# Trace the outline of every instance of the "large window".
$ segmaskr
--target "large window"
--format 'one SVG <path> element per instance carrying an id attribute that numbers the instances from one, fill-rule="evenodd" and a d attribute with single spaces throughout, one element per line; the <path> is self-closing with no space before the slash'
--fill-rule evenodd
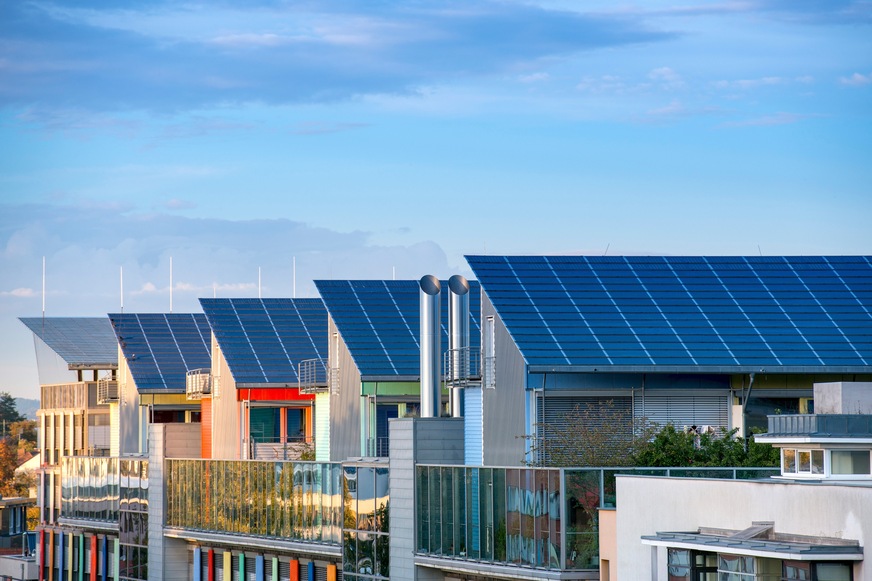
<path id="1" fill-rule="evenodd" d="M 866 450 L 859 451 L 841 450 L 833 450 L 831 453 L 831 473 L 841 475 L 870 475 L 870 451 Z"/>
<path id="2" fill-rule="evenodd" d="M 852 576 L 851 565 L 844 563 L 818 563 L 787 560 L 783 562 L 783 581 L 852 581 Z"/>
<path id="3" fill-rule="evenodd" d="M 824 462 L 824 450 L 810 450 L 782 448 L 782 473 L 786 475 L 794 475 L 823 476 L 825 471 Z"/>

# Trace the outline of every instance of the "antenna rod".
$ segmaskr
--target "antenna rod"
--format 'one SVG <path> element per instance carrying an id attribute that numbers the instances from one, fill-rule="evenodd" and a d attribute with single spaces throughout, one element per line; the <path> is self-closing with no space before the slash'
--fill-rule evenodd
<path id="1" fill-rule="evenodd" d="M 216 298 L 217 296 L 217 283 L 215 282 L 213 282 L 213 298 Z"/>
<path id="2" fill-rule="evenodd" d="M 392 266 L 392 280 L 396 280 L 396 267 L 394 266 Z"/>
<path id="3" fill-rule="evenodd" d="M 262 298 L 261 277 L 261 267 L 258 267 L 258 299 Z"/>
<path id="4" fill-rule="evenodd" d="M 124 306 L 123 281 L 123 266 L 120 266 L 120 304 L 121 312 L 123 313 Z"/>
<path id="5" fill-rule="evenodd" d="M 293 283 L 292 298 L 296 298 L 296 258 L 294 255 L 293 260 Z"/>
<path id="6" fill-rule="evenodd" d="M 47 257 L 43 256 L 42 261 L 42 315 L 44 320 L 45 315 L 46 293 L 45 289 L 46 287 L 46 258 Z"/>

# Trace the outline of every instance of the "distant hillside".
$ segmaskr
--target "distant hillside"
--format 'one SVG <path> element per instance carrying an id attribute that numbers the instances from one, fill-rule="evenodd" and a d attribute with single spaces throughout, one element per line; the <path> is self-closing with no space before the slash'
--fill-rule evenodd
<path id="1" fill-rule="evenodd" d="M 40 406 L 40 401 L 37 399 L 15 398 L 16 406 L 19 413 L 29 419 L 36 420 L 37 417 L 36 413 Z"/>

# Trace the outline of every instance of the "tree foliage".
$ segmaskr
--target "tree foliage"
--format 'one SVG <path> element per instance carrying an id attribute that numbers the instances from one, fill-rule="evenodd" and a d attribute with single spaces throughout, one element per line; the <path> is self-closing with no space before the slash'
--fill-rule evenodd
<path id="1" fill-rule="evenodd" d="M 1 435 L 7 435 L 8 431 L 9 425 L 15 422 L 18 422 L 27 419 L 19 413 L 15 399 L 7 392 L 0 392 L 0 429 L 4 430 Z"/>
<path id="2" fill-rule="evenodd" d="M 561 429 L 540 429 L 547 437 L 532 440 L 532 451 L 539 460 L 537 464 L 558 467 L 612 467 L 629 466 L 654 467 L 774 467 L 779 465 L 779 451 L 770 445 L 757 443 L 751 435 L 747 442 L 736 436 L 737 430 L 698 434 L 694 431 L 686 432 L 670 424 L 659 426 L 644 419 L 633 418 L 631 412 L 618 408 L 610 401 L 602 405 L 577 406 L 562 418 Z"/>

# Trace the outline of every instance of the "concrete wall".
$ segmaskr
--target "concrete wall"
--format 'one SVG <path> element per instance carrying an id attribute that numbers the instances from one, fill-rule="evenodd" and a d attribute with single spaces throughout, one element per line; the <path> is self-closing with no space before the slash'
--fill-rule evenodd
<path id="1" fill-rule="evenodd" d="M 200 425 L 196 423 L 173 423 L 169 424 L 163 424 L 165 433 L 164 454 L 165 458 L 200 458 L 201 454 L 201 434 Z"/>
<path id="2" fill-rule="evenodd" d="M 464 456 L 463 443 L 463 418 L 401 418 L 389 420 L 390 448 L 389 456 L 391 501 L 390 506 L 391 540 L 390 552 L 391 578 L 414 581 L 442 577 L 438 571 L 415 568 L 414 561 L 416 524 L 415 519 L 415 464 L 462 464 Z"/>
<path id="3" fill-rule="evenodd" d="M 639 580 L 666 579 L 666 550 L 641 544 L 641 536 L 664 532 L 697 530 L 700 526 L 738 530 L 751 526 L 752 521 L 773 521 L 776 533 L 829 537 L 856 540 L 865 548 L 872 544 L 872 487 L 786 482 L 777 480 L 761 481 L 734 481 L 626 476 L 617 476 L 617 578 Z M 867 566 L 855 565 L 853 581 L 872 581 L 872 560 L 867 556 Z M 652 554 L 656 549 L 659 572 L 653 571 Z"/>
<path id="4" fill-rule="evenodd" d="M 212 458 L 217 459 L 230 460 L 243 458 L 240 443 L 240 404 L 237 400 L 237 392 L 235 380 L 219 346 L 213 334 L 212 339 L 212 360 L 211 371 L 214 383 L 218 384 L 218 394 L 213 393 L 215 388 L 213 383 L 211 425 L 212 447 Z"/>
<path id="5" fill-rule="evenodd" d="M 361 440 L 361 378 L 360 373 L 351 355 L 340 334 L 337 341 L 334 335 L 338 330 L 332 318 L 328 316 L 329 361 L 331 366 L 339 368 L 339 393 L 330 395 L 329 423 L 330 435 L 329 441 L 330 449 L 330 461 L 343 461 L 350 457 L 358 457 L 363 455 Z"/>
<path id="6" fill-rule="evenodd" d="M 617 581 L 617 511 L 613 509 L 599 509 L 599 546 L 600 568 L 600 581 Z"/>
<path id="7" fill-rule="evenodd" d="M 523 465 L 525 458 L 525 436 L 528 432 L 526 418 L 526 366 L 521 354 L 486 294 L 482 291 L 482 309 L 481 324 L 483 331 L 486 326 L 485 321 L 488 316 L 495 316 L 495 371 L 496 389 L 483 389 L 482 413 L 483 433 L 483 458 L 485 466 L 512 466 Z"/>
<path id="8" fill-rule="evenodd" d="M 818 383 L 814 385 L 815 414 L 872 414 L 872 382 L 830 382 L 828 383 Z"/>

